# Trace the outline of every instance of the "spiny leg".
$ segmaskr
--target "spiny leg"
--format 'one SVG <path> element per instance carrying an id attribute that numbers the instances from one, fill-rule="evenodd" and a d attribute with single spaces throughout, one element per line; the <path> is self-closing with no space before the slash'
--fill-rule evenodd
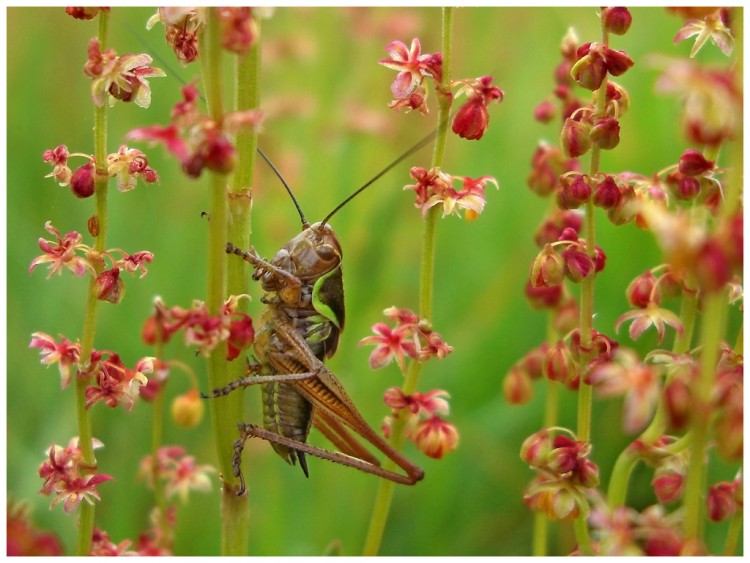
<path id="1" fill-rule="evenodd" d="M 259 384 L 272 383 L 278 383 L 303 380 L 317 376 L 318 372 L 308 372 L 292 374 L 268 375 L 253 375 L 234 380 L 228 383 L 225 387 L 215 389 L 210 393 L 201 393 L 201 397 L 205 399 L 221 397 L 228 394 L 237 389 Z"/>
<path id="2" fill-rule="evenodd" d="M 241 471 L 241 458 L 245 442 L 250 436 L 248 429 L 254 425 L 239 423 L 238 426 L 240 432 L 240 436 L 234 443 L 234 453 L 232 462 L 233 472 L 234 476 L 240 479 L 240 487 L 237 493 L 237 497 L 245 493 L 246 487 L 244 477 Z"/>
<path id="3" fill-rule="evenodd" d="M 412 485 L 422 478 L 422 474 L 410 475 L 403 475 L 382 468 L 359 458 L 341 453 L 327 450 L 280 435 L 260 427 L 249 424 L 240 424 L 241 437 L 235 444 L 235 458 L 232 465 L 239 471 L 239 459 L 246 440 L 251 437 L 255 437 L 282 445 L 295 450 L 299 453 L 305 453 L 369 473 L 401 484 Z M 244 492 L 244 481 L 240 475 L 242 490 Z"/>

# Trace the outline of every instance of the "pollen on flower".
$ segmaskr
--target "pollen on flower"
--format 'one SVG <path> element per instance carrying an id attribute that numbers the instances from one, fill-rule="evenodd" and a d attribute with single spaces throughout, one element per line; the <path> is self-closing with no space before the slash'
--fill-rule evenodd
<path id="1" fill-rule="evenodd" d="M 410 171 L 410 175 L 417 183 L 404 186 L 404 190 L 414 190 L 416 194 L 415 207 L 419 208 L 424 219 L 432 207 L 440 205 L 443 209 L 443 217 L 453 214 L 460 215 L 462 209 L 466 219 L 472 219 L 482 212 L 486 203 L 485 190 L 488 183 L 494 184 L 496 188 L 500 188 L 497 182 L 492 176 L 482 176 L 476 179 L 465 177 L 449 175 L 438 168 L 433 168 L 428 171 L 420 167 L 413 167 Z M 454 181 L 459 181 L 463 184 L 460 190 L 453 188 Z"/>
<path id="2" fill-rule="evenodd" d="M 108 100 L 111 107 L 118 99 L 124 102 L 134 101 L 138 106 L 146 108 L 151 104 L 151 91 L 147 78 L 162 77 L 166 74 L 160 69 L 151 66 L 152 58 L 145 54 L 135 55 L 127 54 L 118 57 L 112 48 L 102 52 L 98 38 L 93 38 L 89 44 L 87 61 L 83 71 L 92 78 L 91 91 L 92 98 L 95 104 L 100 107 Z"/>

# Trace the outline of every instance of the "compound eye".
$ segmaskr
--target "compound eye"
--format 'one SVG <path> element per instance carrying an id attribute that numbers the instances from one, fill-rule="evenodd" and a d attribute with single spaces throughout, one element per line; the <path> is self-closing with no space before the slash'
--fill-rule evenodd
<path id="1" fill-rule="evenodd" d="M 316 247 L 316 252 L 320 258 L 326 261 L 332 261 L 335 257 L 335 253 L 334 249 L 331 245 L 327 244 L 322 244 Z"/>

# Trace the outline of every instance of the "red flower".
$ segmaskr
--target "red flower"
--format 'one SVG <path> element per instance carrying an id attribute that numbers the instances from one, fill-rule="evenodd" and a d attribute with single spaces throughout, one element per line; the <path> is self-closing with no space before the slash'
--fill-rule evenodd
<path id="1" fill-rule="evenodd" d="M 421 45 L 418 38 L 414 38 L 409 49 L 403 42 L 397 40 L 388 44 L 386 48 L 389 58 L 380 59 L 379 63 L 389 68 L 400 72 L 390 87 L 395 98 L 406 98 L 416 90 L 425 76 L 431 76 L 439 81 L 442 71 L 442 58 L 428 54 L 421 54 Z"/>
<path id="2" fill-rule="evenodd" d="M 418 448 L 430 457 L 437 459 L 441 458 L 446 454 L 456 449 L 459 442 L 459 435 L 455 426 L 435 415 L 430 418 L 422 421 L 417 424 L 412 437 Z"/>

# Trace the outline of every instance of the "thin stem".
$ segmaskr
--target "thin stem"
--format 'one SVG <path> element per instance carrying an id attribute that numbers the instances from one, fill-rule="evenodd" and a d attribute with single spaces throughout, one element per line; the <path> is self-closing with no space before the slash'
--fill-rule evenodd
<path id="1" fill-rule="evenodd" d="M 424 223 L 420 279 L 419 313 L 421 318 L 431 322 L 434 285 L 435 245 L 435 237 L 438 208 L 434 206 L 428 213 Z M 362 555 L 378 555 L 393 496 L 395 484 L 387 480 L 381 480 L 379 486 Z M 442 81 L 438 88 L 438 92 L 447 92 L 450 81 L 450 73 L 452 53 L 453 8 L 445 7 L 442 11 L 442 42 L 443 70 Z M 439 94 L 438 122 L 439 124 L 432 161 L 432 167 L 441 167 L 444 157 L 451 100 L 448 96 Z M 417 388 L 422 368 L 422 362 L 412 361 L 409 365 L 402 390 L 407 395 L 414 393 Z M 405 439 L 404 432 L 406 421 L 405 417 L 395 419 L 391 429 L 391 443 L 397 451 L 401 450 Z M 388 469 L 395 469 L 395 464 L 388 459 L 383 466 Z"/>
<path id="2" fill-rule="evenodd" d="M 685 510 L 684 525 L 686 539 L 698 539 L 701 527 L 701 518 L 703 506 L 702 499 L 706 471 L 705 452 L 708 442 L 708 430 L 711 394 L 720 346 L 725 331 L 724 322 L 727 297 L 725 292 L 721 291 L 705 296 L 704 303 L 704 314 L 701 330 L 702 353 L 700 359 L 700 368 L 698 380 L 694 386 L 694 413 L 691 419 L 691 428 L 693 436 L 693 443 L 690 453 L 689 466 L 691 470 L 687 472 L 685 488 L 684 505 Z"/>
<path id="3" fill-rule="evenodd" d="M 591 350 L 594 309 L 594 290 L 595 274 L 584 279 L 581 284 L 580 323 L 580 345 L 583 350 Z M 593 390 L 591 385 L 585 382 L 585 378 L 581 377 L 578 396 L 577 425 L 577 439 L 586 442 L 591 441 L 591 414 L 593 395 Z M 589 257 L 593 258 L 596 252 L 595 237 L 595 221 L 593 200 L 589 199 L 586 205 L 583 229 L 586 242 L 586 250 Z M 590 542 L 585 518 L 582 513 L 575 521 L 575 535 L 583 554 L 591 554 Z M 607 87 L 608 81 L 605 76 L 597 92 L 596 116 L 603 117 L 606 112 Z M 592 147 L 589 170 L 589 176 L 593 178 L 599 171 L 600 165 L 600 148 L 596 145 Z M 591 352 L 582 354 L 579 370 L 582 376 L 591 356 Z M 607 45 L 609 41 L 607 29 L 602 20 L 601 24 L 602 44 Z"/>
<path id="4" fill-rule="evenodd" d="M 96 166 L 95 185 L 96 216 L 98 224 L 98 230 L 94 245 L 95 249 L 100 252 L 106 248 L 106 239 L 108 227 L 107 198 L 108 179 L 106 167 L 107 157 L 107 105 L 103 103 L 102 107 L 94 107 L 94 154 Z M 76 403 L 79 443 L 85 463 L 91 467 L 96 467 L 96 459 L 93 447 L 93 437 L 90 414 L 86 406 L 86 388 L 89 383 L 89 377 L 76 377 Z M 98 307 L 98 300 L 96 294 L 96 274 L 90 278 L 84 314 L 82 331 L 79 373 L 87 373 L 95 338 Z M 78 555 L 89 555 L 93 533 L 95 510 L 93 504 L 81 503 L 80 510 L 77 551 Z M 99 15 L 98 39 L 102 49 L 106 48 L 108 21 L 108 13 L 101 11 Z"/>
<path id="5" fill-rule="evenodd" d="M 738 542 L 742 529 L 743 512 L 740 508 L 733 516 L 730 521 L 724 548 L 723 555 L 728 556 L 736 555 Z"/>
<path id="6" fill-rule="evenodd" d="M 251 228 L 252 180 L 256 158 L 257 132 L 251 129 L 246 129 L 237 134 L 235 144 L 239 158 L 229 187 L 228 202 L 228 240 L 243 249 L 249 245 Z M 234 473 L 225 473 L 221 512 L 225 532 L 222 537 L 222 554 L 243 555 L 247 553 L 249 539 L 250 519 L 248 495 L 236 496 L 240 483 Z M 259 107 L 260 28 L 260 20 L 256 20 L 257 38 L 247 54 L 236 56 L 234 68 L 235 76 L 235 109 L 241 112 Z M 242 260 L 224 253 L 227 271 L 227 295 L 238 295 L 246 293 L 250 283 L 250 271 Z M 236 437 L 236 422 L 242 420 L 243 410 L 242 391 L 236 392 L 225 419 L 233 427 L 229 436 Z M 245 376 L 245 365 L 238 360 L 225 365 L 228 382 Z M 238 310 L 247 314 L 249 308 L 245 300 L 238 303 Z M 233 451 L 224 444 L 225 452 Z"/>
<path id="7" fill-rule="evenodd" d="M 232 467 L 232 446 L 237 434 L 236 424 L 242 419 L 242 393 L 234 393 L 208 401 L 221 476 L 225 480 L 222 489 L 221 514 L 222 531 L 221 540 L 221 554 L 226 555 L 245 555 L 247 547 L 247 501 L 237 499 Z M 208 244 L 208 282 L 206 304 L 213 315 L 219 314 L 225 300 L 225 289 L 227 265 L 225 249 L 228 229 L 227 196 L 226 176 L 213 172 L 210 176 L 210 214 Z M 214 9 L 209 9 L 205 28 L 199 37 L 203 76 L 209 113 L 216 123 L 221 123 L 223 112 L 221 81 L 222 62 L 218 20 Z M 225 387 L 231 378 L 226 359 L 227 345 L 224 341 L 212 351 L 207 363 L 209 388 Z"/>

